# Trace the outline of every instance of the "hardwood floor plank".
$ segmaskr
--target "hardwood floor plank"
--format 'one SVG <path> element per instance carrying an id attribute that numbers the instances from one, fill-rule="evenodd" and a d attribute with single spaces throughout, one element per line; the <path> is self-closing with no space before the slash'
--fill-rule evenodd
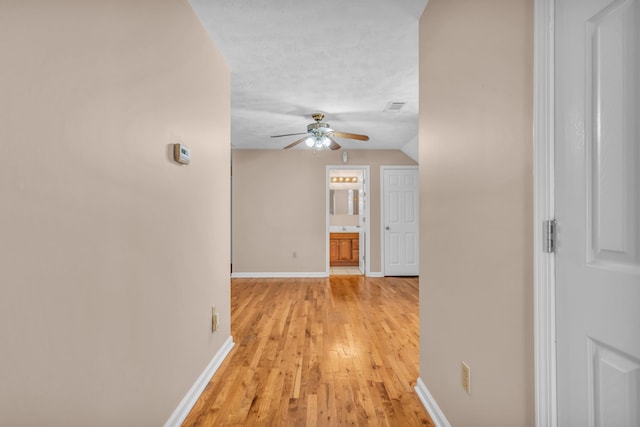
<path id="1" fill-rule="evenodd" d="M 317 402 L 317 394 L 311 394 L 307 396 L 306 427 L 313 427 L 317 426 L 318 419 Z"/>
<path id="2" fill-rule="evenodd" d="M 363 276 L 333 276 L 326 279 L 233 279 L 231 284 L 232 334 L 237 344 L 210 382 L 182 426 L 222 426 L 231 425 L 254 426 L 434 426 L 413 389 L 418 375 L 419 326 L 418 315 L 418 280 L 414 278 L 367 278 Z"/>

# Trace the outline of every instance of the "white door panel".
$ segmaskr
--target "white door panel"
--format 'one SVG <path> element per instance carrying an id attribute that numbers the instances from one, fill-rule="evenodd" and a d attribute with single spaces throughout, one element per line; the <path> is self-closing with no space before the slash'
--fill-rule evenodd
<path id="1" fill-rule="evenodd" d="M 382 174 L 383 190 L 384 260 L 384 274 L 388 276 L 409 276 L 418 275 L 419 270 L 418 207 L 418 168 L 389 169 L 385 168 Z"/>
<path id="2" fill-rule="evenodd" d="M 558 245 L 556 259 L 558 417 L 559 426 L 640 426 L 640 125 L 640 0 L 556 0 L 556 132 L 556 218 L 558 222 Z"/>

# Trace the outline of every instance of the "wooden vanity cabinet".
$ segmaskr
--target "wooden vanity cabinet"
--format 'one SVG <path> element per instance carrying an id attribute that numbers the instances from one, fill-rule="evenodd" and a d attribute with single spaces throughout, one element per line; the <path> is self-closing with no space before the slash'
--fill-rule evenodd
<path id="1" fill-rule="evenodd" d="M 330 233 L 330 266 L 359 266 L 359 233 Z"/>

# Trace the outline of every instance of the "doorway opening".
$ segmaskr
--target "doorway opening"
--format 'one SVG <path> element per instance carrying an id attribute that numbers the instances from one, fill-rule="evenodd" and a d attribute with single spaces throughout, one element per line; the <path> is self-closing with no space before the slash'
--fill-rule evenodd
<path id="1" fill-rule="evenodd" d="M 369 166 L 327 166 L 326 193 L 326 243 L 327 247 L 326 262 L 326 269 L 327 275 L 363 275 L 368 273 L 367 255 L 369 251 L 368 242 L 369 227 L 368 222 L 369 205 L 367 200 L 368 188 L 367 178 L 369 171 Z"/>

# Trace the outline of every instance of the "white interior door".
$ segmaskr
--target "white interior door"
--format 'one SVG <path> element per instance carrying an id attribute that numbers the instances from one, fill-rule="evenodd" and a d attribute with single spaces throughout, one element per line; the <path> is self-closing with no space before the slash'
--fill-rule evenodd
<path id="1" fill-rule="evenodd" d="M 556 258 L 556 271 L 558 414 L 559 426 L 640 426 L 640 126 L 640 0 L 556 0 L 556 68 L 555 129 L 556 218 L 558 222 L 558 244 Z"/>
<path id="2" fill-rule="evenodd" d="M 419 272 L 419 244 L 418 225 L 419 221 L 418 206 L 418 167 L 393 169 L 389 168 L 382 168 L 383 189 L 383 220 L 384 276 L 417 276 Z"/>

